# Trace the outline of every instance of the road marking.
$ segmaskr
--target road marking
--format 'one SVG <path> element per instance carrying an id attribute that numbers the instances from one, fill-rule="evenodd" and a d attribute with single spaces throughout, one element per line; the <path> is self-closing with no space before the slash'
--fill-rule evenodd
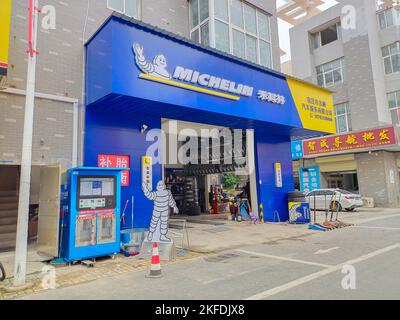
<path id="1" fill-rule="evenodd" d="M 356 228 L 374 229 L 391 230 L 400 230 L 400 227 L 385 227 L 369 226 L 352 226 Z"/>
<path id="2" fill-rule="evenodd" d="M 335 250 L 339 249 L 341 247 L 332 247 L 334 248 L 324 249 L 320 249 L 313 254 L 315 254 L 320 255 L 318 254 L 323 254 L 328 253 Z"/>
<path id="3" fill-rule="evenodd" d="M 247 254 L 260 256 L 268 258 L 286 261 L 300 263 L 304 264 L 317 266 L 325 268 L 329 268 L 333 266 L 331 265 L 322 264 L 318 263 L 309 261 L 301 260 L 285 257 L 278 256 L 261 253 L 250 251 L 239 249 L 235 250 L 240 252 L 247 253 Z"/>
<path id="4" fill-rule="evenodd" d="M 380 216 L 367 219 L 364 220 L 356 224 L 358 224 L 358 225 L 380 220 L 387 219 L 395 217 L 400 217 L 400 214 L 390 214 L 392 215 Z"/>
<path id="5" fill-rule="evenodd" d="M 244 300 L 262 300 L 282 292 L 293 288 L 316 279 L 337 271 L 342 269 L 344 265 L 352 265 L 364 261 L 392 250 L 400 248 L 400 244 L 399 243 L 377 250 L 359 257 L 345 262 L 335 266 L 331 266 L 328 268 L 311 274 L 300 278 L 282 285 L 265 291 L 254 295 L 247 298 Z"/>
<path id="6" fill-rule="evenodd" d="M 231 273 L 223 277 L 211 279 L 212 280 L 203 281 L 201 282 L 205 285 L 210 284 L 215 282 L 227 280 L 238 276 L 242 276 L 246 274 L 253 273 L 258 271 L 265 270 L 265 266 L 257 268 L 246 270 L 246 271 L 234 274 Z"/>

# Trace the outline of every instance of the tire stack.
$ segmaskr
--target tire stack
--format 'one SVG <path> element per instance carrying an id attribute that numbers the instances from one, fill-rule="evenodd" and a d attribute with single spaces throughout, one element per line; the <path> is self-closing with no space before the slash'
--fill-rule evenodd
<path id="1" fill-rule="evenodd" d="M 197 181 L 195 176 L 186 176 L 185 178 L 184 191 L 184 214 L 186 214 L 192 216 L 200 215 L 200 208 L 198 196 L 198 192 Z"/>

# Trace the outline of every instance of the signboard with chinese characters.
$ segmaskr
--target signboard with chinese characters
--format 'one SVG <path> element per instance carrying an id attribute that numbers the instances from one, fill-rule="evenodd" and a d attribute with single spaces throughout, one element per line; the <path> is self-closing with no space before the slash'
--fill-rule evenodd
<path id="1" fill-rule="evenodd" d="M 299 171 L 300 185 L 300 189 L 301 191 L 306 193 L 310 192 L 315 189 L 319 189 L 320 187 L 320 176 L 319 167 L 317 166 L 311 166 L 307 167 L 301 167 Z"/>
<path id="2" fill-rule="evenodd" d="M 336 126 L 334 116 L 333 98 L 332 93 L 299 81 L 295 79 L 288 77 L 287 80 L 290 90 L 302 123 L 303 128 L 319 131 L 322 131 L 331 133 L 336 133 Z"/>
<path id="3" fill-rule="evenodd" d="M 146 184 L 149 190 L 151 191 L 153 188 L 152 182 L 153 178 L 153 168 L 152 170 L 153 161 L 152 157 L 148 156 L 143 156 L 142 159 L 142 183 Z"/>
<path id="4" fill-rule="evenodd" d="M 282 166 L 280 162 L 276 162 L 274 163 L 275 181 L 275 185 L 277 188 L 281 188 L 283 187 L 282 174 Z"/>
<path id="5" fill-rule="evenodd" d="M 130 157 L 126 155 L 117 155 L 99 154 L 98 157 L 98 167 L 103 168 L 130 168 Z M 121 171 L 121 186 L 129 186 L 130 182 L 129 170 L 125 171 Z"/>
<path id="6" fill-rule="evenodd" d="M 291 149 L 292 159 L 299 159 L 303 158 L 303 150 L 302 141 L 292 141 L 291 144 Z"/>
<path id="7" fill-rule="evenodd" d="M 338 153 L 353 152 L 359 149 L 366 149 L 396 144 L 395 130 L 393 126 L 387 128 L 383 128 L 349 133 L 304 140 L 303 145 L 304 157 L 333 153 Z"/>

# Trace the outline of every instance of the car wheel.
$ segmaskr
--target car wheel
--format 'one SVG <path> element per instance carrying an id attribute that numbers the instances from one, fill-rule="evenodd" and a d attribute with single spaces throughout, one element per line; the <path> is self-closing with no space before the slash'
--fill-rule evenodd
<path id="1" fill-rule="evenodd" d="M 355 208 L 346 208 L 344 209 L 348 212 L 354 211 Z"/>
<path id="2" fill-rule="evenodd" d="M 332 202 L 330 206 L 330 210 L 333 211 L 331 210 L 336 211 L 338 209 L 339 212 L 342 211 L 342 207 L 340 203 L 336 202 Z"/>

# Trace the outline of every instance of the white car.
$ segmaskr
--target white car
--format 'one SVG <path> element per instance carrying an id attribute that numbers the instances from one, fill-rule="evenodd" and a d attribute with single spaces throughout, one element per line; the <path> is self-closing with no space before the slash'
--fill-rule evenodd
<path id="1" fill-rule="evenodd" d="M 310 192 L 306 195 L 306 200 L 310 205 L 310 209 L 314 209 L 314 202 L 316 210 L 327 210 L 336 209 L 336 204 L 341 212 L 344 208 L 344 210 L 349 211 L 353 211 L 355 208 L 363 206 L 363 202 L 360 195 L 352 193 L 348 191 L 340 189 L 317 189 Z"/>

